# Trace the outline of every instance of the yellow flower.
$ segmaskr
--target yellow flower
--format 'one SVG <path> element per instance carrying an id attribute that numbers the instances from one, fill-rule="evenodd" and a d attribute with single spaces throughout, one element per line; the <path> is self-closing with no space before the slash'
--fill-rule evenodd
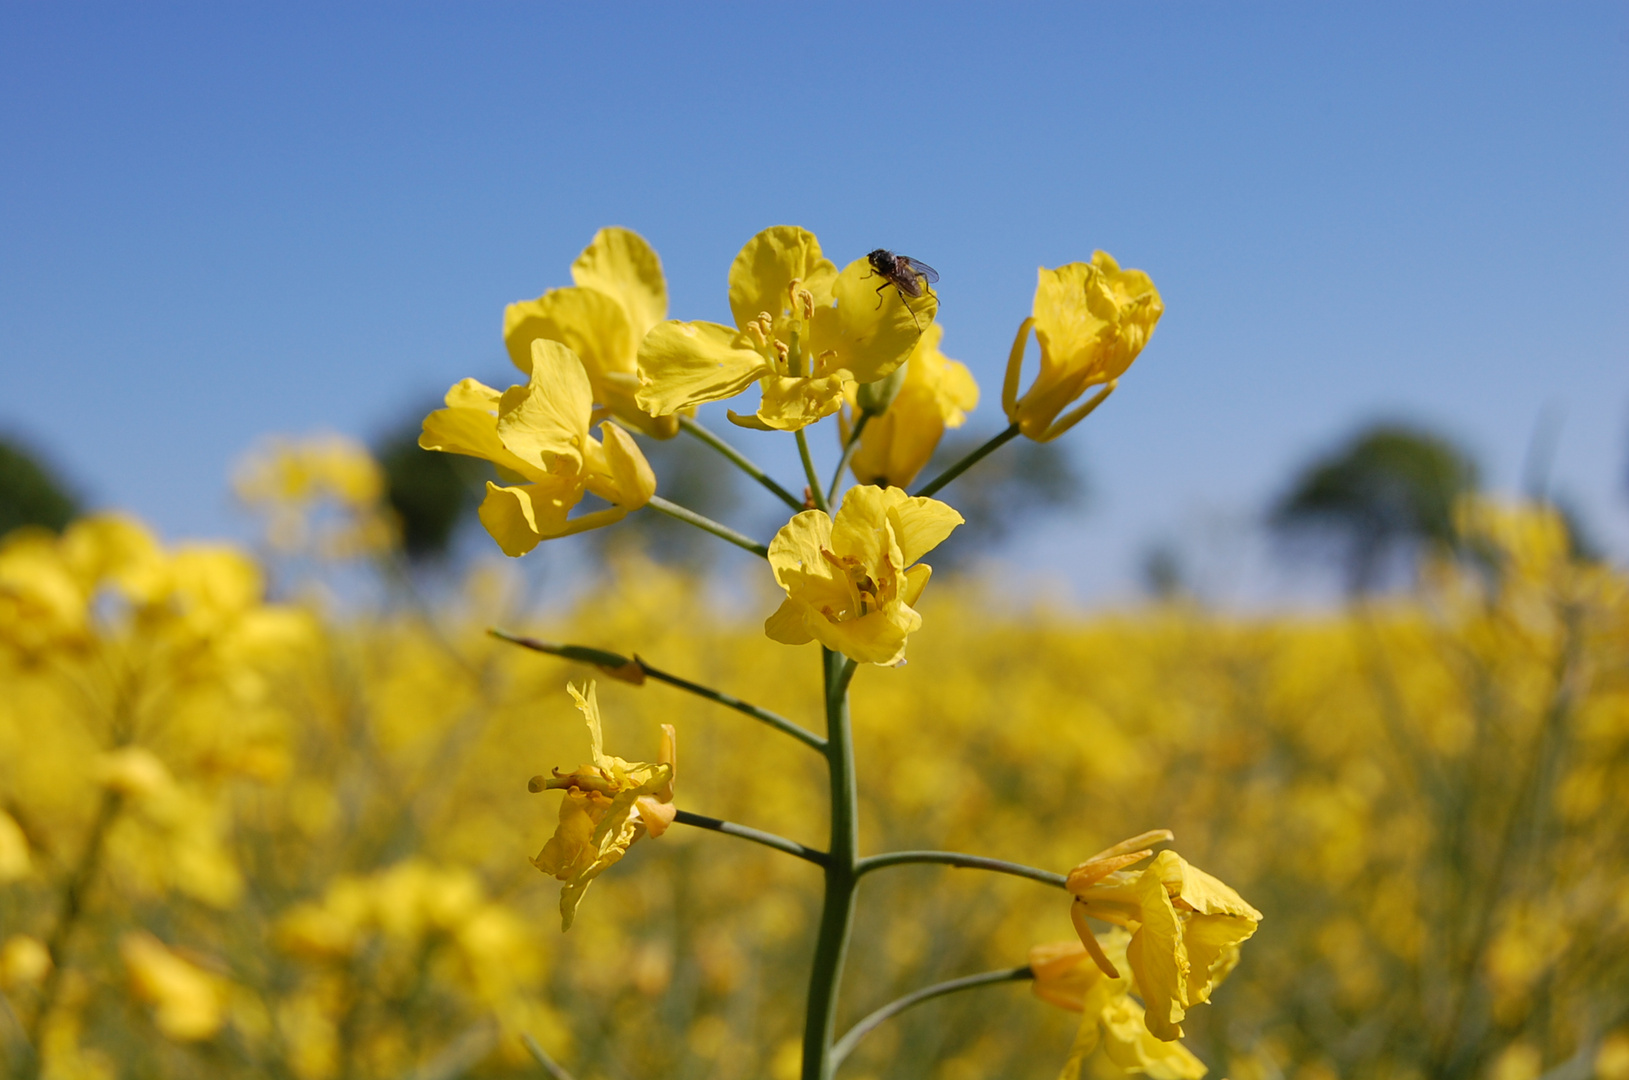
<path id="1" fill-rule="evenodd" d="M 1093 405 L 1091 401 L 1059 419 L 1059 414 L 1093 386 L 1113 383 L 1128 369 L 1147 342 L 1163 312 L 1163 304 L 1149 276 L 1138 270 L 1121 270 L 1112 257 L 1098 250 L 1090 263 L 1072 263 L 1054 270 L 1040 269 L 1031 317 L 1022 322 L 1012 350 L 1003 386 L 1003 407 L 1008 417 L 1027 437 L 1041 442 L 1056 438 L 1086 415 Z M 1016 393 L 1030 328 L 1034 329 L 1041 353 L 1039 375 L 1021 398 Z"/>
<path id="2" fill-rule="evenodd" d="M 658 438 L 672 437 L 679 428 L 674 416 L 654 417 L 634 402 L 639 383 L 636 362 L 640 343 L 648 331 L 667 316 L 668 296 L 660 259 L 644 238 L 626 228 L 602 228 L 570 267 L 575 286 L 549 290 L 537 299 L 508 305 L 504 318 L 504 338 L 511 360 L 524 373 L 531 375 L 533 341 L 540 339 L 557 341 L 571 348 L 581 359 L 588 374 L 594 401 L 625 423 Z"/>
<path id="3" fill-rule="evenodd" d="M 213 1037 L 225 1020 L 226 990 L 223 980 L 182 958 L 148 933 L 136 932 L 124 935 L 120 943 L 120 952 L 131 978 L 132 988 L 137 997 L 154 1006 L 154 1021 L 164 1036 L 177 1041 L 196 1041 Z"/>
<path id="4" fill-rule="evenodd" d="M 1028 960 L 1035 977 L 1032 990 L 1041 999 L 1065 1009 L 1082 1013 L 1082 1021 L 1058 1080 L 1077 1080 L 1087 1057 L 1100 1047 L 1108 1060 L 1126 1072 L 1148 1075 L 1159 1080 L 1197 1080 L 1209 1070 L 1181 1043 L 1157 1040 L 1145 1026 L 1143 1009 L 1128 996 L 1128 979 L 1108 976 L 1088 961 L 1089 952 L 1081 942 L 1067 941 L 1034 947 Z M 1122 930 L 1113 930 L 1100 942 L 1094 941 L 1094 951 L 1123 961 L 1130 936 Z"/>
<path id="5" fill-rule="evenodd" d="M 605 754 L 594 682 L 587 683 L 586 694 L 573 686 L 567 687 L 588 725 L 593 761 L 565 775 L 555 768 L 552 777 L 534 776 L 528 787 L 534 792 L 555 789 L 564 790 L 557 830 L 532 862 L 538 869 L 564 882 L 560 904 L 563 931 L 570 928 L 585 890 L 600 873 L 621 859 L 633 842 L 647 833 L 659 837 L 674 820 L 675 728 L 665 724 L 657 763 L 633 763 Z"/>
<path id="6" fill-rule="evenodd" d="M 937 311 L 937 298 L 930 292 L 908 308 L 898 289 L 883 285 L 864 257 L 840 271 L 822 255 L 816 236 L 800 227 L 775 226 L 752 237 L 737 256 L 729 273 L 729 300 L 736 327 L 706 322 L 665 321 L 652 328 L 638 349 L 639 407 L 661 417 L 703 402 L 732 398 L 757 381 L 763 396 L 755 417 L 729 413 L 732 421 L 747 427 L 796 431 L 838 410 L 846 384 L 878 380 L 904 364 Z"/>
<path id="7" fill-rule="evenodd" d="M 958 428 L 965 422 L 966 412 L 976 407 L 980 391 L 966 366 L 945 356 L 938 348 L 944 330 L 936 323 L 927 328 L 905 368 L 904 384 L 885 412 L 868 420 L 850 465 L 857 483 L 901 487 L 909 485 L 931 458 L 946 428 Z"/>
<path id="8" fill-rule="evenodd" d="M 1172 850 L 1161 851 L 1143 871 L 1134 874 L 1122 868 L 1153 854 L 1141 846 L 1172 838 L 1168 830 L 1158 830 L 1121 842 L 1071 870 L 1066 886 L 1076 898 L 1070 914 L 1082 942 L 1105 975 L 1118 979 L 1120 970 L 1099 947 L 1085 920 L 1092 917 L 1133 930 L 1126 952 L 1138 993 L 1147 1008 L 1146 1028 L 1159 1039 L 1172 1041 L 1182 1036 L 1181 1022 L 1188 1008 L 1208 1000 L 1212 991 L 1239 961 L 1239 945 L 1253 934 L 1262 916 L 1226 884 L 1188 864 Z"/>
<path id="9" fill-rule="evenodd" d="M 534 339 L 529 384 L 513 386 L 501 393 L 469 378 L 449 389 L 445 408 L 427 416 L 419 443 L 423 448 L 480 457 L 495 464 L 504 476 L 526 481 L 519 486 L 503 486 L 490 482 L 478 516 L 506 554 L 519 557 L 541 541 L 611 524 L 647 503 L 657 488 L 654 475 L 632 437 L 608 421 L 600 425 L 603 445 L 590 435 L 593 393 L 586 370 L 574 352 L 555 341 Z M 568 514 L 588 491 L 613 505 L 569 520 Z"/>
<path id="10" fill-rule="evenodd" d="M 764 625 L 770 639 L 795 646 L 814 640 L 859 662 L 892 665 L 902 660 L 908 635 L 920 627 L 922 619 L 913 608 L 930 577 L 932 569 L 915 561 L 943 541 L 964 519 L 951 507 L 930 498 L 910 497 L 898 489 L 860 485 L 849 489 L 834 520 L 819 510 L 798 513 L 777 533 L 768 550 L 776 580 L 789 596 Z"/>
<path id="11" fill-rule="evenodd" d="M 243 502 L 266 518 L 267 538 L 273 547 L 284 552 L 311 549 L 316 553 L 339 558 L 386 550 L 395 542 L 396 527 L 384 505 L 386 483 L 382 468 L 362 445 L 342 435 L 316 435 L 295 440 L 272 438 L 240 464 L 233 479 L 234 491 Z"/>

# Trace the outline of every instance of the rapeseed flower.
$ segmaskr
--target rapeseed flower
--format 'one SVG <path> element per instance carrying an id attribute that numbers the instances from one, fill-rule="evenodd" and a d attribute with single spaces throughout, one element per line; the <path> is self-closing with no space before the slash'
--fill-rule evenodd
<path id="1" fill-rule="evenodd" d="M 1018 425 L 1022 434 L 1036 441 L 1048 441 L 1064 433 L 1090 411 L 1091 401 L 1061 418 L 1059 414 L 1092 387 L 1115 382 L 1126 371 L 1148 341 L 1163 311 L 1163 303 L 1149 276 L 1140 270 L 1121 270 L 1113 257 L 1098 250 L 1090 263 L 1074 263 L 1052 270 L 1040 268 L 1031 317 L 1022 322 L 1011 352 L 1003 386 L 1003 406 L 1009 421 Z M 1040 350 L 1040 371 L 1022 398 L 1018 394 L 1018 384 L 1029 334 L 1033 327 Z"/>
<path id="2" fill-rule="evenodd" d="M 211 1038 L 225 1022 L 227 988 L 223 979 L 203 969 L 177 954 L 152 935 L 142 932 L 125 934 L 120 943 L 120 952 L 128 971 L 135 996 L 153 1006 L 155 1024 L 165 1036 L 175 1041 L 188 1042 Z"/>
<path id="3" fill-rule="evenodd" d="M 1105 975 L 1088 957 L 1101 953 L 1123 963 L 1130 934 L 1115 928 L 1095 944 L 1091 954 L 1081 942 L 1068 941 L 1033 947 L 1028 963 L 1034 975 L 1033 990 L 1037 997 L 1059 1007 L 1082 1013 L 1081 1024 L 1058 1080 L 1077 1080 L 1087 1057 L 1100 1048 L 1107 1059 L 1126 1072 L 1148 1075 L 1159 1080 L 1197 1080 L 1209 1070 L 1180 1043 L 1157 1040 L 1145 1026 L 1143 1009 L 1129 997 L 1130 979 Z"/>
<path id="4" fill-rule="evenodd" d="M 911 308 L 896 288 L 882 287 L 867 259 L 857 259 L 840 272 L 822 253 L 815 235 L 799 227 L 775 226 L 752 237 L 737 256 L 729 272 L 729 300 L 736 327 L 707 322 L 660 321 L 649 331 L 639 349 L 637 405 L 660 417 L 700 403 L 732 398 L 757 381 L 763 397 L 755 415 L 728 414 L 735 423 L 752 428 L 796 431 L 839 410 L 846 386 L 884 378 L 905 362 L 937 312 L 937 299 L 930 291 Z"/>
<path id="5" fill-rule="evenodd" d="M 674 819 L 675 728 L 664 724 L 659 756 L 656 763 L 634 763 L 605 753 L 595 683 L 589 682 L 583 692 L 575 686 L 567 686 L 589 728 L 593 762 L 564 775 L 556 768 L 551 777 L 535 776 L 528 785 L 531 791 L 564 790 L 557 829 L 532 864 L 565 883 L 561 896 L 562 930 L 569 930 L 582 897 L 594 878 L 623 857 L 632 843 L 644 835 L 660 836 Z"/>
<path id="6" fill-rule="evenodd" d="M 769 558 L 776 580 L 788 597 L 764 625 L 770 639 L 795 646 L 813 640 L 858 662 L 891 665 L 902 661 L 907 639 L 923 622 L 914 607 L 931 575 L 931 568 L 916 561 L 941 542 L 965 519 L 950 506 L 929 498 L 908 496 L 898 489 L 861 485 L 849 489 L 834 519 L 818 509 L 796 514 L 776 535 L 769 547 Z"/>
<path id="7" fill-rule="evenodd" d="M 903 383 L 885 412 L 868 419 L 850 466 L 857 483 L 901 487 L 909 485 L 931 458 L 947 428 L 959 428 L 978 401 L 979 389 L 966 366 L 945 356 L 939 349 L 943 328 L 938 323 L 927 328 L 905 368 Z"/>
<path id="8" fill-rule="evenodd" d="M 646 333 L 667 316 L 668 294 L 660 259 L 644 238 L 628 229 L 613 227 L 601 229 L 570 267 L 574 286 L 549 290 L 536 299 L 509 304 L 504 314 L 504 340 L 512 362 L 525 374 L 531 375 L 533 342 L 539 339 L 561 342 L 578 355 L 587 371 L 594 402 L 619 420 L 657 438 L 670 438 L 679 430 L 676 416 L 653 416 L 636 404 L 638 349 Z"/>
<path id="9" fill-rule="evenodd" d="M 594 392 L 582 361 L 569 348 L 552 340 L 533 340 L 530 381 L 500 393 L 470 378 L 460 382 L 446 394 L 447 407 L 425 417 L 421 447 L 486 459 L 501 469 L 500 475 L 526 481 L 512 487 L 489 482 L 478 516 L 505 554 L 518 557 L 545 540 L 611 524 L 646 504 L 657 488 L 654 474 L 632 437 L 608 420 L 600 425 L 603 444 L 590 435 Z M 567 519 L 587 491 L 611 503 L 610 507 Z"/>
<path id="10" fill-rule="evenodd" d="M 1170 831 L 1158 830 L 1121 842 L 1079 865 L 1068 875 L 1067 888 L 1076 898 L 1070 913 L 1083 945 L 1105 976 L 1121 978 L 1119 967 L 1106 955 L 1085 920 L 1092 917 L 1132 930 L 1125 957 L 1147 1010 L 1146 1027 L 1157 1038 L 1168 1041 L 1182 1037 L 1181 1022 L 1188 1008 L 1208 1000 L 1211 992 L 1239 961 L 1239 945 L 1253 934 L 1262 916 L 1227 885 L 1187 863 L 1173 851 L 1161 851 L 1141 873 L 1123 869 L 1153 853 L 1142 845 L 1172 839 Z"/>

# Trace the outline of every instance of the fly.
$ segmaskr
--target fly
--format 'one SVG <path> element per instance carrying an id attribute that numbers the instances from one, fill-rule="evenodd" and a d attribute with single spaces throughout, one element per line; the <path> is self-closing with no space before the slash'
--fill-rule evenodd
<path id="1" fill-rule="evenodd" d="M 892 285 L 900 295 L 902 301 L 920 330 L 920 323 L 906 298 L 921 298 L 939 279 L 938 272 L 923 262 L 880 248 L 869 252 L 867 259 L 874 273 L 884 280 L 877 288 L 880 309 L 882 290 Z"/>

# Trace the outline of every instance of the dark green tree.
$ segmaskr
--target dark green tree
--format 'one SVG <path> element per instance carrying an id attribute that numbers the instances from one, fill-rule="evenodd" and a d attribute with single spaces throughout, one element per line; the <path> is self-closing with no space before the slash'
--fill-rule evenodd
<path id="1" fill-rule="evenodd" d="M 488 465 L 473 458 L 421 449 L 418 444 L 420 421 L 416 417 L 376 444 L 375 453 L 385 473 L 388 502 L 400 520 L 404 552 L 416 563 L 444 558 L 461 524 L 470 519 L 484 492 L 484 481 L 494 473 Z"/>
<path id="2" fill-rule="evenodd" d="M 81 512 L 78 502 L 67 486 L 36 454 L 14 439 L 0 435 L 0 536 L 22 526 L 33 525 L 59 532 Z"/>
<path id="3" fill-rule="evenodd" d="M 1441 435 L 1401 424 L 1380 423 L 1361 430 L 1337 450 L 1306 465 L 1273 507 L 1268 523 L 1281 538 L 1307 544 L 1341 563 L 1349 593 L 1356 595 L 1374 591 L 1401 560 L 1431 546 L 1450 547 L 1454 544 L 1453 506 L 1458 497 L 1477 489 L 1478 470 L 1468 455 Z"/>

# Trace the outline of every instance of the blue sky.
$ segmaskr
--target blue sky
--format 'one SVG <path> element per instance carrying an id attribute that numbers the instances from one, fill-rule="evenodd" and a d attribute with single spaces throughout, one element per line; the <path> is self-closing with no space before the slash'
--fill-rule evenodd
<path id="1" fill-rule="evenodd" d="M 998 427 L 999 368 L 1034 288 L 1034 270 L 1107 251 L 1154 276 L 1168 307 L 1158 333 L 1111 403 L 1072 437 L 1097 492 L 1088 511 L 1026 537 L 1013 557 L 1060 562 L 1082 598 L 1127 595 L 1147 543 L 1174 540 L 1246 593 L 1276 586 L 1238 568 L 1261 558 L 1249 526 L 1293 467 L 1369 418 L 1399 416 L 1439 426 L 1475 451 L 1495 487 L 1513 488 L 1541 415 L 1560 420 L 1552 478 L 1620 560 L 1629 553 L 1629 6 L 1613 5 L 781 5 L 128 5 L 0 3 L 0 426 L 40 445 L 100 504 L 135 510 L 171 537 L 244 533 L 225 486 L 230 464 L 264 433 L 340 430 L 368 437 L 464 375 L 507 379 L 499 330 L 503 304 L 568 282 L 567 265 L 601 224 L 641 230 L 664 257 L 677 318 L 726 318 L 725 271 L 740 243 L 770 223 L 807 225 L 840 264 L 880 244 L 921 257 L 939 268 L 946 352 L 970 364 L 987 393 L 974 421 Z M 792 480 L 796 455 L 753 445 Z"/>

